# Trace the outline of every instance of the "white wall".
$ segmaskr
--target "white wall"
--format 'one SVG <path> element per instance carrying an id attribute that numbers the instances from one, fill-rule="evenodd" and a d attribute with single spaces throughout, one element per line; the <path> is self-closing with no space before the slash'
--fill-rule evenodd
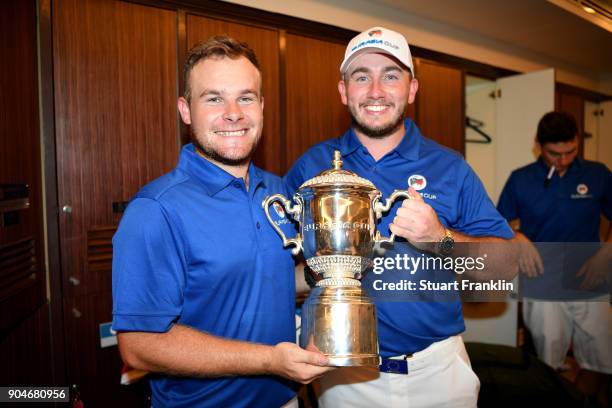
<path id="1" fill-rule="evenodd" d="M 466 160 L 481 179 L 490 197 L 495 197 L 497 193 L 496 160 L 498 137 L 496 133 L 496 99 L 490 97 L 491 92 L 497 89 L 496 81 L 478 80 L 469 76 L 466 80 L 466 116 L 484 122 L 482 129 L 492 138 L 491 144 L 466 143 Z M 467 341 L 512 346 L 516 346 L 517 330 L 517 304 L 514 300 L 501 303 L 474 303 L 464 305 L 464 317 L 466 329 L 462 336 Z M 478 138 L 477 134 L 472 130 L 466 128 L 466 139 Z"/>
<path id="2" fill-rule="evenodd" d="M 559 61 L 460 29 L 429 19 L 414 15 L 380 3 L 363 0 L 224 0 L 230 2 L 264 10 L 306 19 L 357 31 L 361 31 L 373 26 L 381 25 L 404 34 L 410 44 L 496 66 L 521 72 L 530 72 L 552 67 L 556 68 L 557 80 L 566 83 L 587 89 L 603 92 L 602 86 L 609 87 L 608 93 L 612 93 L 612 77 L 608 83 L 601 84 L 589 76 L 580 73 L 577 69 Z"/>
<path id="3" fill-rule="evenodd" d="M 605 164 L 610 169 L 612 169 L 612 100 L 598 104 L 587 102 L 585 105 L 584 120 L 585 132 L 591 133 L 593 137 L 585 139 L 584 148 L 584 155 L 586 159 L 591 160 L 598 161 Z M 600 112 L 598 116 L 593 115 L 594 110 Z"/>
<path id="4" fill-rule="evenodd" d="M 490 197 L 494 196 L 497 190 L 496 184 L 495 159 L 497 138 L 495 132 L 496 128 L 495 123 L 496 115 L 495 100 L 488 95 L 496 89 L 496 83 L 493 81 L 484 81 L 474 85 L 468 85 L 466 88 L 466 116 L 480 121 L 485 124 L 481 129 L 492 138 L 491 143 L 487 144 L 472 143 L 466 142 L 465 151 L 466 160 L 479 176 L 484 185 L 487 192 Z M 480 135 L 471 129 L 466 128 L 466 139 L 481 139 Z"/>

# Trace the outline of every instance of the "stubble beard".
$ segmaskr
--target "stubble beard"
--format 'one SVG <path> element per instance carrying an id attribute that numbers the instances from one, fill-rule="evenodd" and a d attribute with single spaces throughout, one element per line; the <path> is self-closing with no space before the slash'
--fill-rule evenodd
<path id="1" fill-rule="evenodd" d="M 257 137 L 253 142 L 249 151 L 243 155 L 235 157 L 230 156 L 219 151 L 212 146 L 203 144 L 199 141 L 197 135 L 192 134 L 192 142 L 198 152 L 210 160 L 229 166 L 235 166 L 233 167 L 242 166 L 248 164 L 252 158 L 258 146 L 261 136 Z"/>
<path id="2" fill-rule="evenodd" d="M 368 137 L 375 139 L 382 139 L 389 136 L 402 127 L 404 119 L 403 114 L 405 109 L 405 105 L 399 109 L 397 115 L 388 124 L 374 127 L 360 120 L 357 110 L 353 107 L 349 105 L 349 112 L 352 119 L 352 126 L 358 131 Z"/>

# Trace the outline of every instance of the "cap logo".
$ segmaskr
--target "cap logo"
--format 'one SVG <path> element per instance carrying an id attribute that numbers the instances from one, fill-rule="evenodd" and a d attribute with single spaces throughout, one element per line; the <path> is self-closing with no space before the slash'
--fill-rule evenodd
<path id="1" fill-rule="evenodd" d="M 382 30 L 373 30 L 369 32 L 368 31 L 368 35 L 371 37 L 376 36 L 381 36 L 382 34 Z"/>
<path id="2" fill-rule="evenodd" d="M 411 175 L 408 179 L 408 185 L 418 191 L 424 189 L 427 185 L 427 181 L 425 177 L 421 175 Z"/>
<path id="3" fill-rule="evenodd" d="M 576 191 L 581 195 L 584 195 L 588 193 L 588 186 L 585 184 L 579 184 L 577 187 Z"/>
<path id="4" fill-rule="evenodd" d="M 275 202 L 272 205 L 275 211 L 280 218 L 285 218 L 285 211 L 283 207 L 279 203 Z"/>
<path id="5" fill-rule="evenodd" d="M 369 39 L 371 40 L 363 41 L 359 43 L 351 49 L 351 53 L 352 52 L 367 45 L 382 44 L 383 44 L 383 41 L 381 40 L 373 39 Z"/>

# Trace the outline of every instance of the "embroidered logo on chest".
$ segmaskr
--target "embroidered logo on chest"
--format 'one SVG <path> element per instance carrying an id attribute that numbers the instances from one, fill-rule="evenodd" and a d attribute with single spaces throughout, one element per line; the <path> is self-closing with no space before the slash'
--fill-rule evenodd
<path id="1" fill-rule="evenodd" d="M 589 190 L 588 186 L 583 183 L 581 183 L 577 185 L 576 190 L 577 194 L 571 194 L 571 198 L 574 199 L 582 199 L 591 198 L 593 194 L 588 194 Z"/>
<path id="2" fill-rule="evenodd" d="M 274 202 L 272 205 L 272 206 L 276 213 L 280 218 L 285 218 L 285 211 L 282 205 L 281 206 L 278 202 Z"/>
<path id="3" fill-rule="evenodd" d="M 423 190 L 427 185 L 427 181 L 425 177 L 421 175 L 416 174 L 408 177 L 408 185 L 418 191 Z"/>

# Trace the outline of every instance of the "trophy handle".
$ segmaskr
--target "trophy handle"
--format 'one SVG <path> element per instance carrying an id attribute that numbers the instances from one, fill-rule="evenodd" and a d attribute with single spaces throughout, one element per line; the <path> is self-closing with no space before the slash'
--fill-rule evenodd
<path id="1" fill-rule="evenodd" d="M 384 205 L 379 200 L 378 202 L 379 197 L 376 198 L 374 204 L 374 209 L 376 216 L 377 220 L 381 218 L 383 213 L 388 212 L 393 204 L 397 198 L 403 197 L 407 199 L 411 199 L 411 198 L 407 190 L 395 190 L 386 200 Z M 393 243 L 395 238 L 395 234 L 391 233 L 390 237 L 381 236 L 380 231 L 377 231 L 375 237 L 375 243 L 379 244 L 384 243 Z"/>
<path id="2" fill-rule="evenodd" d="M 291 215 L 294 220 L 299 221 L 296 217 L 297 217 L 301 214 L 302 208 L 301 204 L 292 205 L 290 201 L 282 194 L 276 194 L 266 197 L 262 203 L 265 214 L 269 222 L 274 229 L 280 236 L 283 242 L 283 246 L 286 247 L 292 244 L 296 246 L 291 251 L 293 255 L 297 255 L 303 249 L 302 240 L 299 233 L 297 234 L 295 238 L 288 239 L 280 228 L 272 219 L 269 212 L 270 203 L 271 204 L 277 200 L 281 204 L 287 213 Z"/>

